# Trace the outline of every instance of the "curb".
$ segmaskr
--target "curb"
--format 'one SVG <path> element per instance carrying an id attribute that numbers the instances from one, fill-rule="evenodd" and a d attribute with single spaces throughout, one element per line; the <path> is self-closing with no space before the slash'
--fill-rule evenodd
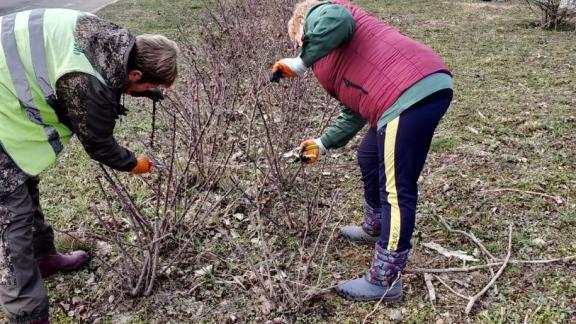
<path id="1" fill-rule="evenodd" d="M 114 0 L 110 2 L 95 9 L 90 12 L 96 14 L 99 10 L 100 10 L 119 1 L 120 0 Z"/>

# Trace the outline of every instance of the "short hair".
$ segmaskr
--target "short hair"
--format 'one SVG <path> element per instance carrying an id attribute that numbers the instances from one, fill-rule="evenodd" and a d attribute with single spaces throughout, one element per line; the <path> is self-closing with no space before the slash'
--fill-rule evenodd
<path id="1" fill-rule="evenodd" d="M 128 66 L 129 70 L 138 70 L 142 72 L 142 77 L 139 82 L 149 82 L 169 86 L 173 84 L 177 76 L 177 58 L 179 51 L 177 44 L 173 41 L 161 35 L 142 34 L 137 36 L 134 46 L 130 55 Z"/>
<path id="2" fill-rule="evenodd" d="M 288 23 L 288 32 L 290 39 L 294 42 L 296 42 L 296 35 L 306 14 L 310 8 L 320 2 L 319 0 L 303 0 L 295 5 L 292 16 Z"/>

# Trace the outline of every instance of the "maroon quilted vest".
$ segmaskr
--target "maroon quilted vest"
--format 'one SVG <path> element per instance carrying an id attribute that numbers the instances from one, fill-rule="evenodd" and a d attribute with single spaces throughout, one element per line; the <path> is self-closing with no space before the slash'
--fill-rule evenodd
<path id="1" fill-rule="evenodd" d="M 313 72 L 320 83 L 331 95 L 351 110 L 357 112 L 373 126 L 377 126 L 377 121 L 382 115 L 402 94 L 406 90 L 423 78 L 437 72 L 442 72 L 450 74 L 448 67 L 438 55 L 430 48 L 402 34 L 392 27 L 371 16 L 361 9 L 345 0 L 333 0 L 329 2 L 346 7 L 355 20 L 356 28 L 350 40 L 332 51 L 327 55 L 312 65 Z"/>

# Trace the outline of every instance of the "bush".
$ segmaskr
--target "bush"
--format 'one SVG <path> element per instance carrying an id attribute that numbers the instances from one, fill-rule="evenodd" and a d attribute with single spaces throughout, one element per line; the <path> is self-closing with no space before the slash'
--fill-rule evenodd
<path id="1" fill-rule="evenodd" d="M 332 222 L 337 214 L 334 210 L 340 190 L 322 189 L 322 164 L 312 173 L 300 164 L 290 164 L 282 160 L 282 154 L 300 143 L 303 139 L 316 137 L 338 110 L 338 105 L 322 91 L 311 77 L 270 84 L 269 71 L 275 60 L 294 53 L 285 30 L 294 1 L 241 0 L 216 2 L 193 29 L 195 34 L 181 33 L 182 71 L 178 90 L 170 93 L 159 110 L 155 143 L 142 143 L 148 153 L 166 165 L 148 178 L 125 178 L 106 169 L 102 169 L 101 188 L 108 204 L 94 208 L 109 241 L 116 246 L 120 257 L 115 272 L 132 297 L 153 294 L 156 281 L 178 287 L 203 287 L 194 292 L 214 313 L 214 319 L 226 316 L 218 309 L 222 299 L 222 282 L 228 283 L 225 295 L 234 295 L 233 303 L 238 303 L 238 313 L 254 318 L 300 314 L 308 307 L 309 301 L 334 283 L 330 273 L 327 256 L 336 226 Z"/>
<path id="2" fill-rule="evenodd" d="M 576 0 L 525 0 L 527 4 L 533 11 L 538 12 L 541 16 L 540 26 L 545 29 L 557 29 L 569 25 L 574 26 L 574 22 L 573 20 L 576 16 Z"/>

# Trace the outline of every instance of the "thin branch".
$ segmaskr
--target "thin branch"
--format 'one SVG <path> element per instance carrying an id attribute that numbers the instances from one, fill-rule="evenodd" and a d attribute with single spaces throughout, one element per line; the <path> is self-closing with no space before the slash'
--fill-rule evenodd
<path id="1" fill-rule="evenodd" d="M 143 263 L 142 262 L 142 266 L 138 280 L 135 285 L 130 292 L 130 295 L 134 297 L 138 295 L 140 291 L 140 287 L 142 286 L 143 281 L 148 269 L 149 256 L 147 255 Z"/>
<path id="2" fill-rule="evenodd" d="M 301 280 L 304 281 L 307 279 L 310 266 L 317 252 L 321 237 L 325 227 L 328 222 L 332 217 L 332 212 L 337 200 L 340 195 L 339 188 L 334 195 L 331 203 L 330 208 L 322 224 L 320 229 L 315 243 L 312 252 L 308 257 L 308 260 L 304 268 L 303 276 Z"/>
<path id="3" fill-rule="evenodd" d="M 432 282 L 432 275 L 428 273 L 424 273 L 424 276 L 423 276 L 429 295 L 429 299 L 432 306 L 433 307 L 435 307 L 434 304 L 436 300 L 436 295 L 434 286 Z"/>
<path id="4" fill-rule="evenodd" d="M 152 248 L 154 252 L 153 252 L 151 264 L 151 274 L 149 279 L 148 284 L 144 293 L 144 296 L 150 296 L 153 288 L 156 277 L 158 265 L 159 254 L 160 242 L 156 242 Z M 156 219 L 154 227 L 155 232 L 154 233 L 154 241 L 158 240 L 160 229 L 160 221 Z"/>
<path id="5" fill-rule="evenodd" d="M 316 287 L 320 284 L 322 277 L 326 256 L 328 253 L 328 249 L 333 238 L 336 230 L 340 227 L 341 222 L 345 219 L 345 215 L 343 214 L 339 221 L 336 223 L 325 245 L 322 260 L 320 265 L 319 274 L 316 283 Z"/>
<path id="6" fill-rule="evenodd" d="M 455 290 L 440 278 L 439 276 L 435 275 L 434 276 L 436 280 L 437 280 L 448 289 L 455 295 L 461 298 L 468 300 L 470 300 L 470 296 L 466 296 L 460 293 Z"/>
<path id="7" fill-rule="evenodd" d="M 403 270 L 407 273 L 441 273 L 464 272 L 471 272 L 480 270 L 495 266 L 499 266 L 503 263 L 501 262 L 488 263 L 490 264 L 471 266 L 469 267 L 451 268 L 436 269 L 432 268 L 414 268 Z"/>
<path id="8" fill-rule="evenodd" d="M 482 252 L 492 260 L 496 260 L 496 259 L 486 248 L 479 239 L 477 239 L 473 233 L 469 233 L 461 230 L 456 230 L 451 227 L 445 220 L 442 216 L 438 215 L 437 216 L 438 219 L 442 224 L 449 232 L 454 233 L 460 234 L 466 237 L 472 241 Z"/>
<path id="9" fill-rule="evenodd" d="M 557 204 L 562 204 L 566 201 L 560 196 L 553 196 L 545 193 L 530 191 L 522 190 L 511 188 L 499 188 L 501 189 L 497 189 L 483 190 L 479 192 L 513 192 L 526 194 L 539 196 L 554 200 Z"/>
<path id="10" fill-rule="evenodd" d="M 465 312 L 468 315 L 476 302 L 480 298 L 489 290 L 492 285 L 494 285 L 497 280 L 502 274 L 509 263 L 510 258 L 512 253 L 512 234 L 513 228 L 511 223 L 509 226 L 508 250 L 506 257 L 502 265 L 496 274 L 492 279 L 480 292 L 475 295 L 471 297 L 466 307 Z"/>
<path id="11" fill-rule="evenodd" d="M 559 262 L 568 262 L 574 260 L 576 260 L 576 255 L 565 257 L 551 259 L 533 260 L 510 260 L 510 262 L 508 263 L 515 264 L 543 264 Z"/>
<path id="12" fill-rule="evenodd" d="M 471 272 L 502 265 L 504 262 L 502 261 L 480 265 L 468 267 L 436 269 L 432 268 L 415 268 L 403 270 L 407 273 L 441 273 L 464 272 Z M 546 264 L 560 262 L 568 262 L 576 259 L 576 255 L 571 256 L 551 259 L 531 260 L 509 260 L 508 264 Z"/>
<path id="13" fill-rule="evenodd" d="M 375 313 L 385 297 L 386 297 L 387 294 L 392 288 L 401 278 L 401 273 L 399 272 L 397 276 L 397 277 L 392 284 L 390 284 L 386 291 L 385 291 L 380 299 L 371 312 L 365 316 L 362 323 L 364 324 L 367 323 L 368 319 Z"/>

